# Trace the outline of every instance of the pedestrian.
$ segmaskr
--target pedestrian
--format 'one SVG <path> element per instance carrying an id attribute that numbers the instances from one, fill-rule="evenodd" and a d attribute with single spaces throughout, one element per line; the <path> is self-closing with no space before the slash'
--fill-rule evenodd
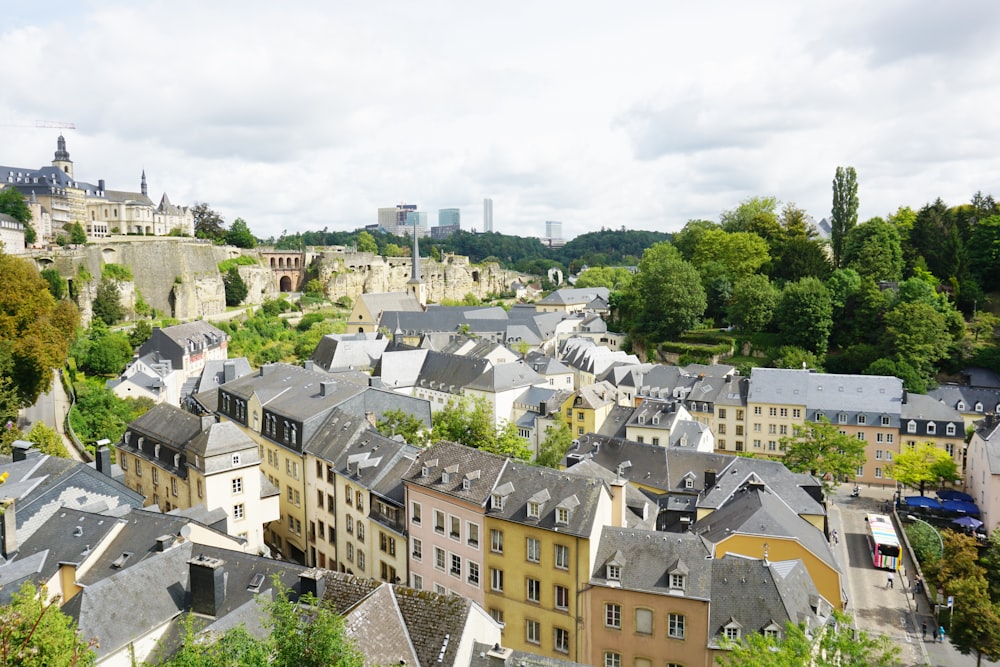
<path id="1" fill-rule="evenodd" d="M 892 572 L 890 571 L 888 575 L 887 588 L 892 589 L 893 587 L 894 581 L 894 577 Z"/>
<path id="2" fill-rule="evenodd" d="M 945 632 L 943 625 L 939 627 L 938 633 L 939 637 L 939 641 L 943 643 L 944 642 Z"/>
<path id="3" fill-rule="evenodd" d="M 926 641 L 927 626 L 926 622 L 923 622 L 921 626 L 922 632 L 922 639 Z"/>

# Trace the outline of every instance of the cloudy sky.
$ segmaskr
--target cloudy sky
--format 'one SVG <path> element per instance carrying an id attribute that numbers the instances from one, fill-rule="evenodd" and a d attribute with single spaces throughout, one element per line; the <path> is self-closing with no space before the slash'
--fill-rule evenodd
<path id="1" fill-rule="evenodd" d="M 967 202 L 978 189 L 1000 198 L 1000 2 L 975 2 L 673 2 L 669 1 L 405 2 L 137 0 L 50 1 L 5 5 L 0 30 L 0 164 L 35 168 L 50 162 L 59 130 L 31 127 L 35 120 L 73 121 L 77 129 L 64 131 L 78 179 L 94 182 L 103 177 L 111 189 L 138 189 L 140 171 L 145 168 L 153 198 L 166 191 L 175 203 L 207 202 L 230 220 L 242 216 L 259 237 L 313 229 L 350 230 L 375 221 L 377 207 L 416 203 L 435 225 L 439 208 L 461 207 L 463 228 L 482 227 L 482 198 L 493 197 L 496 232 L 542 236 L 545 220 L 561 220 L 566 238 L 605 227 L 676 231 L 690 219 L 713 219 L 749 196 L 769 195 L 801 206 L 817 220 L 830 214 L 831 180 L 837 165 L 854 165 L 858 171 L 861 220 L 941 198 L 950 205 Z"/>

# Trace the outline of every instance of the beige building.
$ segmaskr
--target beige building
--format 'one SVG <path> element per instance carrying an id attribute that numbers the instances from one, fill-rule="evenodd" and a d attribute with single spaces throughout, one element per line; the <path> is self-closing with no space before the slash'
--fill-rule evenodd
<path id="1" fill-rule="evenodd" d="M 130 424 L 117 446 L 119 464 L 125 473 L 125 484 L 146 497 L 146 506 L 155 505 L 162 511 L 183 510 L 202 505 L 209 511 L 220 510 L 224 512 L 229 533 L 244 540 L 247 553 L 265 553 L 264 525 L 279 518 L 278 490 L 262 476 L 257 444 L 232 423 L 219 423 L 212 417 L 200 418 L 174 407 L 162 404 L 156 406 Z"/>

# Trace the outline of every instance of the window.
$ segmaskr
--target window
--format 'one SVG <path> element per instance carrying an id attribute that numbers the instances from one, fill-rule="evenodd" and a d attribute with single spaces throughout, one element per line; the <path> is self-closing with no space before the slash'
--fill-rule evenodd
<path id="1" fill-rule="evenodd" d="M 608 651 L 604 653 L 604 667 L 622 667 L 622 655 L 616 652 Z"/>
<path id="2" fill-rule="evenodd" d="M 199 498 L 203 498 L 203 483 L 201 479 L 197 479 L 197 493 Z"/>
<path id="3" fill-rule="evenodd" d="M 685 635 L 685 617 L 680 614 L 670 613 L 668 616 L 668 637 L 678 639 L 684 639 Z"/>
<path id="4" fill-rule="evenodd" d="M 421 523 L 421 505 L 414 501 L 411 505 L 411 522 L 418 525 Z"/>
<path id="5" fill-rule="evenodd" d="M 498 494 L 492 494 L 491 499 L 491 509 L 503 511 L 504 505 L 505 496 Z"/>
<path id="6" fill-rule="evenodd" d="M 605 626 L 610 628 L 621 629 L 621 614 L 622 610 L 621 605 L 614 603 L 605 603 Z"/>
<path id="7" fill-rule="evenodd" d="M 298 489 L 294 490 L 294 503 L 297 507 L 301 505 L 301 499 L 300 492 Z"/>
<path id="8" fill-rule="evenodd" d="M 363 496 L 362 491 L 356 491 L 356 509 L 362 512 L 364 511 Z"/>
<path id="9" fill-rule="evenodd" d="M 762 410 L 761 406 L 755 406 L 753 410 L 753 414 L 757 415 L 761 415 L 762 414 Z"/>
<path id="10" fill-rule="evenodd" d="M 123 470 L 127 471 L 127 458 L 125 453 L 119 453 L 119 463 Z"/>
<path id="11" fill-rule="evenodd" d="M 529 619 L 526 622 L 526 642 L 533 644 L 540 644 L 540 622 Z"/>
<path id="12" fill-rule="evenodd" d="M 490 529 L 491 543 L 491 552 L 501 554 L 503 553 L 503 532 L 496 529 Z"/>
<path id="13" fill-rule="evenodd" d="M 882 426 L 889 426 L 891 422 L 889 416 L 885 415 L 884 415 L 880 417 L 880 422 Z"/>
<path id="14" fill-rule="evenodd" d="M 717 429 L 719 434 L 726 434 L 726 425 L 725 423 L 722 423 L 718 424 Z"/>
<path id="15" fill-rule="evenodd" d="M 731 641 L 735 641 L 739 640 L 740 636 L 740 627 L 733 625 L 727 625 L 724 629 L 724 633 L 726 638 Z"/>
<path id="16" fill-rule="evenodd" d="M 480 580 L 480 567 L 478 563 L 472 561 L 468 561 L 468 575 L 467 579 L 469 584 L 470 584 L 478 588 Z"/>
<path id="17" fill-rule="evenodd" d="M 467 522 L 466 527 L 466 541 L 469 546 L 476 548 L 479 546 L 479 525 L 472 522 Z"/>
<path id="18" fill-rule="evenodd" d="M 353 530 L 354 522 L 352 516 L 348 515 L 346 518 L 346 532 L 349 534 L 353 534 Z"/>
<path id="19" fill-rule="evenodd" d="M 555 511 L 555 523 L 562 525 L 567 525 L 569 521 L 569 517 L 570 513 L 568 508 L 562 507 L 558 507 Z"/>
<path id="20" fill-rule="evenodd" d="M 876 442 L 881 444 L 884 440 L 884 434 L 882 433 L 877 433 L 876 436 Z"/>
<path id="21" fill-rule="evenodd" d="M 777 425 L 775 424 L 769 424 L 768 427 L 768 433 L 771 434 L 776 434 L 777 432 Z"/>
<path id="22" fill-rule="evenodd" d="M 460 555 L 455 554 L 451 554 L 451 562 L 450 575 L 457 577 L 462 577 L 462 559 Z"/>
<path id="23" fill-rule="evenodd" d="M 801 418 L 801 409 L 797 408 L 792 409 L 793 418 Z"/>
<path id="24" fill-rule="evenodd" d="M 562 570 L 568 569 L 569 563 L 569 548 L 564 545 L 555 545 L 555 567 Z"/>
<path id="25" fill-rule="evenodd" d="M 652 610 L 644 608 L 637 608 L 635 611 L 635 624 L 636 632 L 642 634 L 651 635 L 653 632 L 653 614 Z"/>
<path id="26" fill-rule="evenodd" d="M 569 591 L 567 587 L 556 585 L 554 587 L 555 608 L 563 610 L 568 609 L 569 599 Z"/>
<path id="27" fill-rule="evenodd" d="M 864 432 L 856 432 L 856 437 L 859 441 L 863 441 L 865 440 L 865 436 Z"/>
<path id="28" fill-rule="evenodd" d="M 450 538 L 456 540 L 461 540 L 461 518 L 454 516 L 450 516 L 449 519 L 450 528 L 449 533 Z"/>
<path id="29" fill-rule="evenodd" d="M 685 587 L 685 576 L 680 573 L 670 573 L 670 588 L 683 590 Z"/>
<path id="30" fill-rule="evenodd" d="M 761 432 L 761 425 L 758 421 L 753 424 L 753 431 L 756 432 Z"/>
<path id="31" fill-rule="evenodd" d="M 293 487 L 290 485 L 286 488 L 287 494 L 287 498 L 289 502 L 292 502 L 294 495 Z"/>
<path id="32" fill-rule="evenodd" d="M 526 578 L 526 596 L 528 601 L 538 603 L 540 602 L 540 589 L 541 583 L 539 580 L 532 578 Z"/>
<path id="33" fill-rule="evenodd" d="M 891 443 L 895 442 L 894 441 L 894 435 L 893 433 L 889 433 L 887 434 L 886 435 L 886 442 Z"/>
<path id="34" fill-rule="evenodd" d="M 412 552 L 412 556 L 415 560 L 420 561 L 422 560 L 422 541 L 418 538 L 411 538 Z"/>
<path id="35" fill-rule="evenodd" d="M 244 510 L 244 505 L 241 503 L 233 506 L 233 515 L 235 520 L 239 520 L 243 519 L 245 515 Z"/>
<path id="36" fill-rule="evenodd" d="M 178 484 L 177 479 L 172 477 L 171 480 L 171 493 L 175 498 L 178 494 Z"/>
<path id="37" fill-rule="evenodd" d="M 860 425 L 865 425 L 867 421 L 867 418 L 865 414 L 858 414 L 857 417 L 857 424 Z"/>
<path id="38" fill-rule="evenodd" d="M 946 435 L 949 436 L 954 436 L 956 432 L 956 429 L 954 424 L 953 423 L 949 423 L 946 427 Z"/>
<path id="39" fill-rule="evenodd" d="M 439 547 L 434 547 L 435 559 L 435 566 L 437 569 L 444 570 L 446 565 L 446 555 L 444 550 Z"/>
<path id="40" fill-rule="evenodd" d="M 439 534 L 444 534 L 445 530 L 445 513 L 439 510 L 434 510 L 434 531 Z"/>
<path id="41" fill-rule="evenodd" d="M 769 410 L 769 416 L 773 417 L 777 415 L 777 409 L 774 407 L 770 407 Z"/>
<path id="42" fill-rule="evenodd" d="M 881 479 L 882 477 L 882 470 L 880 467 L 876 467 L 874 475 L 876 479 Z"/>
<path id="43" fill-rule="evenodd" d="M 504 580 L 503 571 L 495 568 L 491 568 L 491 589 L 496 592 L 503 592 Z"/>
<path id="44" fill-rule="evenodd" d="M 232 464 L 233 466 L 237 466 L 241 465 L 241 454 L 237 453 L 233 453 L 235 454 L 232 454 Z"/>
<path id="45" fill-rule="evenodd" d="M 363 522 L 359 519 L 356 524 L 357 532 L 357 538 L 359 542 L 364 542 L 365 538 L 365 526 Z"/>
<path id="46" fill-rule="evenodd" d="M 387 553 L 391 556 L 395 556 L 396 545 L 395 539 L 389 535 L 380 531 L 380 550 Z"/>
<path id="47" fill-rule="evenodd" d="M 365 554 L 360 548 L 357 552 L 357 565 L 360 570 L 365 570 Z"/>
<path id="48" fill-rule="evenodd" d="M 537 539 L 529 537 L 527 540 L 527 560 L 531 562 L 538 563 L 540 562 L 540 543 Z"/>
<path id="49" fill-rule="evenodd" d="M 352 506 L 353 498 L 351 487 L 349 485 L 345 485 L 345 498 L 347 506 Z M 286 468 L 288 468 L 288 461 L 286 458 Z"/>
<path id="50" fill-rule="evenodd" d="M 916 430 L 917 426 L 915 421 L 911 420 L 907 423 L 907 432 L 910 433 L 916 433 Z"/>
<path id="51" fill-rule="evenodd" d="M 875 451 L 875 459 L 877 460 L 881 460 L 882 458 L 883 450 L 879 449 Z"/>
<path id="52" fill-rule="evenodd" d="M 788 426 L 784 424 L 782 424 L 779 429 L 779 433 L 782 435 L 787 435 L 788 433 Z"/>
<path id="53" fill-rule="evenodd" d="M 584 435 L 584 427 L 580 426 L 582 427 L 578 427 L 577 431 L 578 435 Z"/>
<path id="54" fill-rule="evenodd" d="M 569 653 L 569 631 L 563 628 L 556 627 L 554 630 L 554 650 L 561 653 Z"/>
<path id="55" fill-rule="evenodd" d="M 726 417 L 726 409 L 724 408 L 719 408 L 718 411 L 718 418 L 723 419 L 727 418 Z"/>
<path id="56" fill-rule="evenodd" d="M 354 547 L 353 543 L 347 542 L 347 560 L 352 563 L 354 559 Z"/>
<path id="57" fill-rule="evenodd" d="M 780 639 L 780 629 L 773 627 L 769 627 L 764 629 L 764 636 L 770 639 L 776 640 Z"/>
<path id="58" fill-rule="evenodd" d="M 610 564 L 606 566 L 606 574 L 608 580 L 619 581 L 621 572 L 620 566 Z"/>
<path id="59" fill-rule="evenodd" d="M 780 413 L 780 417 L 786 418 L 788 415 L 788 409 L 786 408 L 780 408 L 779 415 Z"/>
<path id="60" fill-rule="evenodd" d="M 152 469 L 152 480 L 154 484 L 158 484 L 158 469 L 154 467 Z"/>
<path id="61" fill-rule="evenodd" d="M 490 608 L 489 612 L 492 618 L 499 624 L 504 625 L 504 614 L 503 610 L 498 609 L 494 608 Z"/>
<path id="62" fill-rule="evenodd" d="M 744 411 L 741 409 L 737 409 L 736 414 L 736 419 L 739 420 L 743 420 L 744 418 Z"/>

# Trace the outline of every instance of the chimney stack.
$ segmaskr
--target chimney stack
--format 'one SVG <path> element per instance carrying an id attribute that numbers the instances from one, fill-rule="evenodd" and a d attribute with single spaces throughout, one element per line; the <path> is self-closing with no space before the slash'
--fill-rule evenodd
<path id="1" fill-rule="evenodd" d="M 10 498 L 8 499 L 0 499 L 0 556 L 4 559 L 8 559 L 17 552 L 16 530 L 15 499 Z"/>
<path id="2" fill-rule="evenodd" d="M 325 594 L 326 585 L 325 570 L 318 568 L 310 568 L 300 573 L 300 595 L 312 594 L 318 600 L 322 600 Z"/>
<path id="3" fill-rule="evenodd" d="M 332 381 L 324 381 L 320 383 L 320 395 L 324 397 L 332 395 L 333 392 L 336 386 L 336 382 Z"/>
<path id="4" fill-rule="evenodd" d="M 166 534 L 160 536 L 156 538 L 156 551 L 161 552 L 165 551 L 171 546 L 172 546 L 175 540 L 175 536 L 171 534 Z"/>
<path id="5" fill-rule="evenodd" d="M 29 457 L 28 453 L 34 445 L 32 442 L 24 440 L 17 440 L 12 443 L 12 458 L 14 462 L 24 461 Z"/>
<path id="6" fill-rule="evenodd" d="M 225 361 L 223 368 L 223 383 L 227 383 L 235 379 L 236 379 L 236 373 L 235 362 L 231 361 Z"/>
<path id="7" fill-rule="evenodd" d="M 201 425 L 202 431 L 208 430 L 209 428 L 217 422 L 216 418 L 214 414 L 209 414 L 201 416 Z"/>
<path id="8" fill-rule="evenodd" d="M 109 447 L 105 446 L 102 446 L 97 449 L 95 456 L 95 462 L 96 470 L 107 476 L 111 477 L 112 475 L 111 453 Z"/>
<path id="9" fill-rule="evenodd" d="M 213 617 L 217 617 L 225 600 L 226 581 L 227 577 L 223 567 L 224 561 L 201 554 L 197 557 L 188 560 L 190 577 L 191 612 Z"/>

